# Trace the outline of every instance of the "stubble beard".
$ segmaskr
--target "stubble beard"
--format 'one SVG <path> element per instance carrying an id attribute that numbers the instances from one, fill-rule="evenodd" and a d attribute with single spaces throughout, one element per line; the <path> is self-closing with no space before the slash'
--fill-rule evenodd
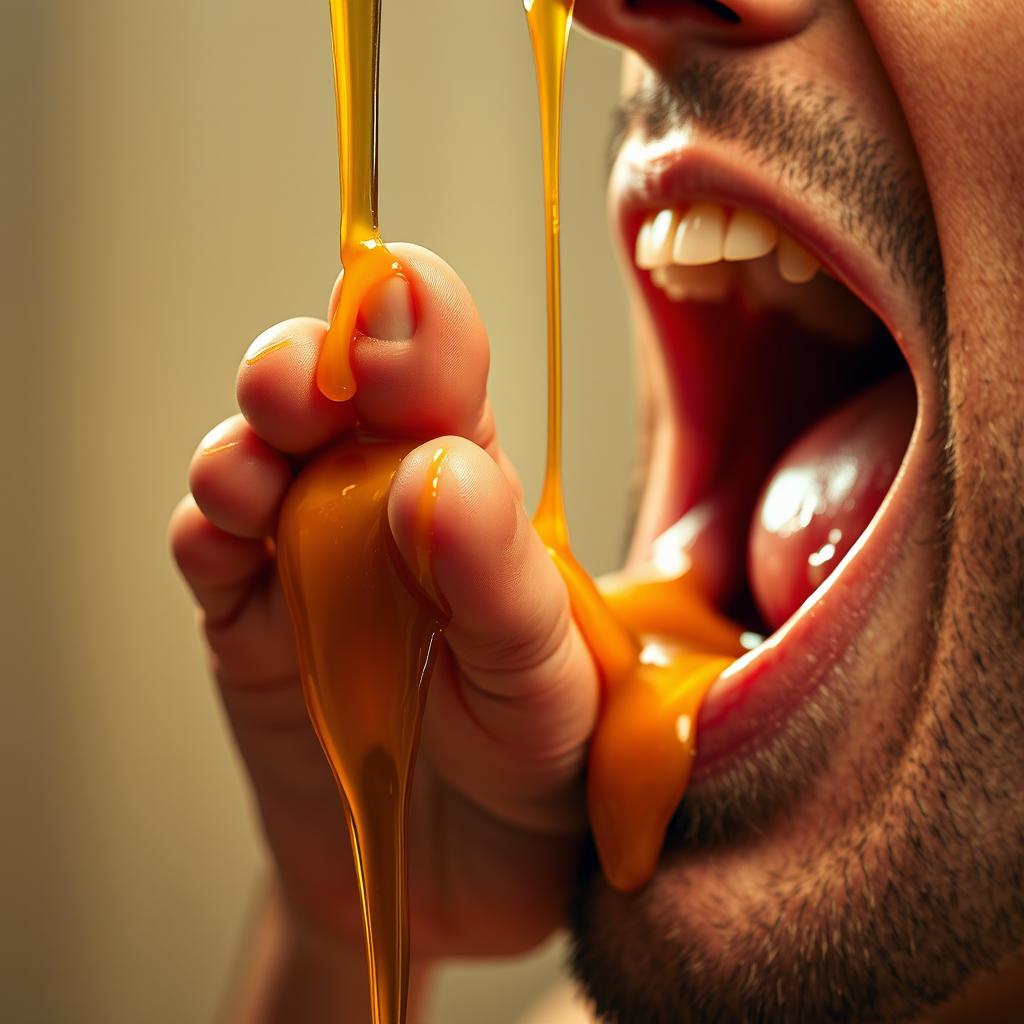
<path id="1" fill-rule="evenodd" d="M 670 874 L 633 897 L 620 897 L 603 884 L 592 850 L 584 862 L 571 908 L 572 968 L 601 1019 L 615 1024 L 867 1021 L 909 1021 L 954 995 L 974 974 L 991 969 L 1024 943 L 1024 524 L 1007 500 L 979 498 L 974 506 L 1012 514 L 988 518 L 965 546 L 949 537 L 933 597 L 926 666 L 895 663 L 891 672 L 866 678 L 851 665 L 837 665 L 837 681 L 820 701 L 800 710 L 781 741 L 684 801 L 666 844 Z M 757 898 L 738 902 L 737 891 L 698 890 L 687 881 L 687 864 L 734 852 L 783 823 L 794 800 L 824 771 L 848 713 L 856 717 L 865 692 L 878 694 L 879 709 L 890 714 L 880 746 L 843 766 L 851 801 L 837 828 L 824 836 L 808 835 L 806 850 L 777 869 Z M 1024 469 L 1018 460 L 1015 478 L 1024 489 Z M 951 504 L 950 525 L 957 521 L 957 506 Z"/>
<path id="2" fill-rule="evenodd" d="M 959 487 L 958 434 L 987 434 L 987 424 L 954 422 L 946 404 L 944 457 L 932 485 L 943 514 L 939 534 L 914 541 L 926 545 L 933 570 L 926 600 L 928 622 L 909 648 L 920 656 L 886 663 L 879 651 L 899 641 L 878 624 L 835 666 L 833 683 L 794 716 L 782 739 L 684 801 L 667 840 L 668 871 L 634 897 L 620 897 L 602 883 L 593 851 L 587 856 L 571 908 L 572 968 L 601 1019 L 617 1024 L 868 1021 L 911 1021 L 1024 943 L 1024 573 L 1024 416 L 1011 414 L 1006 434 L 985 454 L 1000 471 L 987 477 L 991 493 L 972 492 L 968 509 Z M 730 856 L 781 826 L 814 781 L 837 771 L 832 756 L 847 721 L 856 716 L 867 695 L 877 696 L 879 741 L 862 755 L 850 752 L 839 779 L 848 787 L 848 804 L 835 826 L 807 836 L 806 848 L 777 869 L 753 899 L 727 884 L 700 890 L 688 880 L 687 865 Z M 939 376 L 945 388 L 948 345 L 940 288 L 922 296 L 922 319 L 933 333 Z M 877 603 L 899 620 L 900 593 L 889 591 Z M 901 557 L 918 557 L 911 544 Z"/>

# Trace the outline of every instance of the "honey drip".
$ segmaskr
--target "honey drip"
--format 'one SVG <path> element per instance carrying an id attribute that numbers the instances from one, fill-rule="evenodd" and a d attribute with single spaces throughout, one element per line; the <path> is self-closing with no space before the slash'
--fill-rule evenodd
<path id="1" fill-rule="evenodd" d="M 334 773 L 345 805 L 363 910 L 374 1024 L 398 1024 L 405 1020 L 409 965 L 409 930 L 407 910 L 406 818 L 420 723 L 434 656 L 449 614 L 433 583 L 429 558 L 431 521 L 446 456 L 444 448 L 435 454 L 419 500 L 417 552 L 423 552 L 413 574 L 398 551 L 387 520 L 387 502 L 394 474 L 414 444 L 361 436 L 318 456 L 296 479 L 283 505 L 278 532 L 278 559 L 283 586 L 295 629 L 303 690 L 312 723 Z"/>
<path id="2" fill-rule="evenodd" d="M 435 652 L 449 613 L 432 580 L 429 531 L 447 452 L 438 449 L 420 497 L 416 569 L 411 570 L 398 551 L 387 520 L 387 502 L 395 472 L 415 443 L 391 441 L 360 434 L 313 460 L 299 475 L 284 502 L 278 528 L 278 565 L 296 639 L 303 691 L 310 718 L 337 781 L 346 812 L 363 914 L 374 1024 L 402 1024 L 406 1018 L 409 966 L 406 834 L 408 805 L 421 719 Z M 380 0 L 330 0 L 337 114 L 341 211 L 340 246 L 344 273 L 336 309 L 317 364 L 317 386 L 330 400 L 345 401 L 356 393 L 349 353 L 358 311 L 369 290 L 401 270 L 379 236 L 377 210 L 377 128 L 380 18 Z"/>
<path id="3" fill-rule="evenodd" d="M 559 177 L 562 102 L 568 39 L 575 0 L 523 0 L 534 53 L 539 96 L 546 227 L 548 339 L 548 418 L 547 461 L 541 500 L 533 522 L 567 585 L 574 618 L 598 665 L 604 690 L 601 714 L 589 749 L 587 812 L 605 875 L 614 887 L 629 891 L 642 886 L 653 874 L 668 823 L 686 789 L 696 749 L 697 715 L 706 692 L 725 667 L 742 652 L 739 629 L 708 607 L 686 575 L 623 586 L 604 596 L 571 554 L 561 478 L 562 392 Z"/>
<path id="4" fill-rule="evenodd" d="M 380 0 L 330 0 L 339 156 L 340 224 L 340 257 L 344 272 L 338 301 L 318 363 L 316 383 L 325 396 L 336 401 L 349 400 L 356 392 L 356 383 L 351 369 L 350 350 L 360 306 L 367 295 L 376 285 L 400 272 L 400 265 L 380 239 L 377 209 L 378 176 L 377 159 Z"/>

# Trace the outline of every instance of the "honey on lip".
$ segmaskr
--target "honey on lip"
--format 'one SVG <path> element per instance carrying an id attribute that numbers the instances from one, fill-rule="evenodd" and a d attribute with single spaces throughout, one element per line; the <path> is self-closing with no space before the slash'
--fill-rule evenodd
<path id="1" fill-rule="evenodd" d="M 709 608 L 683 576 L 621 586 L 609 602 L 572 556 L 563 505 L 561 474 L 561 323 L 559 185 L 562 98 L 568 38 L 575 0 L 524 0 L 536 67 L 541 124 L 546 228 L 548 335 L 548 415 L 547 460 L 542 496 L 533 522 L 567 585 L 574 618 L 599 668 L 604 696 L 588 757 L 588 815 L 605 876 L 617 888 L 628 891 L 641 887 L 653 874 L 668 823 L 686 789 L 696 749 L 697 716 L 704 695 L 721 672 L 741 653 L 740 630 Z M 685 626 L 696 618 L 700 625 L 683 636 L 663 636 L 665 625 Z M 661 634 L 656 643 L 646 635 L 651 633 Z"/>
<path id="2" fill-rule="evenodd" d="M 406 852 L 408 798 L 431 667 L 450 613 L 434 585 L 430 564 L 430 528 L 448 453 L 437 448 L 423 482 L 418 511 L 417 563 L 410 567 L 399 554 L 387 520 L 387 496 L 400 463 L 419 442 L 387 440 L 359 434 L 314 459 L 299 475 L 283 505 L 278 532 L 278 563 L 296 637 L 303 690 L 312 722 L 338 783 L 345 806 L 363 906 L 374 1024 L 399 1024 L 405 1019 L 409 969 Z M 559 254 L 559 164 L 564 71 L 574 0 L 524 0 L 538 80 L 545 194 L 548 332 L 548 429 L 545 481 L 534 524 L 568 588 L 572 612 L 602 677 L 602 709 L 588 755 L 588 813 L 605 874 L 612 885 L 627 891 L 641 887 L 654 871 L 668 821 L 685 792 L 696 748 L 697 717 L 704 694 L 723 669 L 741 653 L 740 628 L 717 615 L 685 576 L 625 583 L 603 594 L 573 557 L 563 506 L 561 468 L 561 308 Z M 331 0 L 342 202 L 341 255 L 344 271 L 339 300 L 318 364 L 317 385 L 329 399 L 348 400 L 356 391 L 348 354 L 361 301 L 374 286 L 401 271 L 378 231 L 376 157 L 380 0 Z"/>

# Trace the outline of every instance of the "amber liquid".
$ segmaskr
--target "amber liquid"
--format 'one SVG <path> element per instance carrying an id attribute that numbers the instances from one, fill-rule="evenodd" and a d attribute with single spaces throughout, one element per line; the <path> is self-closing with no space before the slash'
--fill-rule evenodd
<path id="1" fill-rule="evenodd" d="M 406 847 L 408 803 L 421 720 L 433 659 L 449 614 L 431 578 L 429 532 L 447 453 L 438 448 L 422 487 L 416 562 L 410 568 L 398 552 L 386 518 L 387 497 L 398 465 L 415 444 L 359 435 L 313 460 L 299 475 L 283 506 L 278 533 L 278 563 L 296 637 L 303 688 L 312 723 L 335 775 L 347 814 L 363 909 L 374 1024 L 401 1024 L 406 1016 L 409 964 Z M 525 0 L 539 86 L 546 214 L 549 414 L 546 475 L 535 524 L 567 586 L 574 616 L 599 667 L 604 689 L 602 711 L 589 753 L 588 810 L 605 873 L 613 885 L 628 890 L 641 886 L 653 873 L 669 818 L 686 790 L 695 749 L 697 712 L 709 685 L 740 651 L 739 629 L 712 610 L 685 576 L 635 583 L 602 593 L 572 556 L 563 504 L 561 469 L 561 325 L 558 186 L 563 82 L 573 0 Z M 379 0 L 331 0 L 342 196 L 341 253 L 345 271 L 340 298 L 318 365 L 317 384 L 330 399 L 345 400 L 355 392 L 348 352 L 360 304 L 370 288 L 400 270 L 378 235 L 376 167 Z"/>
<path id="2" fill-rule="evenodd" d="M 423 707 L 437 644 L 448 617 L 429 574 L 430 524 L 446 453 L 439 449 L 423 489 L 420 510 L 419 562 L 411 571 L 396 548 L 386 517 L 387 498 L 397 467 L 415 444 L 377 439 L 364 435 L 342 444 L 314 460 L 300 474 L 283 505 L 278 534 L 278 564 L 297 642 L 303 690 L 310 717 L 338 784 L 346 812 L 361 899 L 368 961 L 372 1017 L 376 1024 L 401 1024 L 406 1018 L 409 966 L 406 835 L 408 804 Z M 349 352 L 361 303 L 373 287 L 401 270 L 379 236 L 377 208 L 377 137 L 380 0 L 330 0 L 336 95 L 341 209 L 340 248 L 344 272 L 339 298 L 318 362 L 316 384 L 327 397 L 342 402 L 356 393 Z"/>
<path id="3" fill-rule="evenodd" d="M 617 887 L 628 891 L 640 887 L 653 874 L 667 825 L 686 789 L 695 753 L 697 717 L 702 699 L 718 675 L 741 652 L 740 630 L 708 608 L 689 581 L 681 577 L 634 585 L 605 598 L 572 556 L 565 516 L 561 480 L 562 391 L 559 180 L 562 101 L 568 38 L 575 0 L 524 0 L 534 54 L 539 94 L 546 228 L 548 333 L 548 419 L 547 462 L 542 496 L 533 522 L 567 584 L 574 617 L 600 669 L 604 690 L 601 715 L 591 743 L 588 768 L 588 815 L 606 877 Z M 649 641 L 651 634 L 663 638 L 656 644 Z"/>
<path id="4" fill-rule="evenodd" d="M 283 586 L 295 628 L 303 689 L 312 722 L 334 773 L 345 804 L 364 915 L 374 1024 L 397 1024 L 406 1018 L 409 931 L 407 915 L 406 818 L 420 722 L 434 655 L 449 613 L 434 596 L 429 561 L 431 517 L 445 455 L 440 448 L 422 490 L 418 547 L 424 558 L 412 571 L 398 552 L 387 521 L 387 500 L 394 474 L 413 444 L 361 437 L 336 447 L 311 463 L 292 486 L 282 510 L 278 534 L 278 559 Z"/>
<path id="5" fill-rule="evenodd" d="M 329 398 L 340 402 L 355 395 L 356 383 L 351 369 L 350 352 L 358 311 L 365 297 L 377 284 L 400 272 L 400 267 L 379 236 L 377 207 L 377 142 L 380 17 L 380 0 L 330 0 L 334 65 L 339 159 L 339 187 L 341 199 L 340 256 L 344 274 L 338 302 L 319 361 L 316 385 Z"/>

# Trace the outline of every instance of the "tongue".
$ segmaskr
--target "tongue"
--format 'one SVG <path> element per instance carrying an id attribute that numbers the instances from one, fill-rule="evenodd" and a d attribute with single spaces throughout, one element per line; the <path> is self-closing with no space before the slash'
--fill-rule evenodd
<path id="1" fill-rule="evenodd" d="M 894 479 L 909 442 L 916 411 L 915 393 L 908 373 L 889 378 L 856 397 L 821 420 L 794 443 L 776 465 L 760 496 L 750 528 L 748 555 L 751 586 L 763 618 L 772 629 L 778 628 L 824 581 L 868 526 Z"/>

